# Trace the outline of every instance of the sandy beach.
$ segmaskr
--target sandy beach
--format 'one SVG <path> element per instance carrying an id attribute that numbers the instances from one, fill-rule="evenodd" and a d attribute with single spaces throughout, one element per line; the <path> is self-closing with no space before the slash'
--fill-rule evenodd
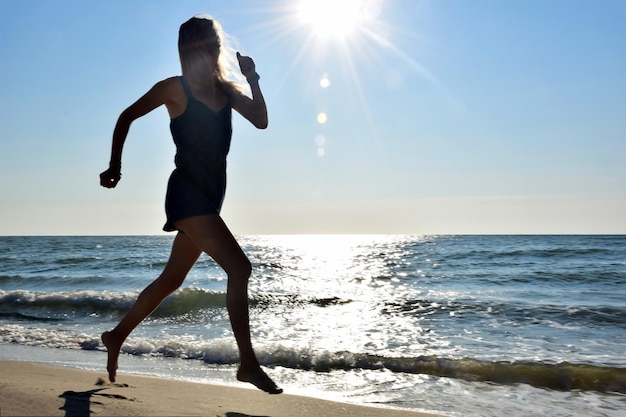
<path id="1" fill-rule="evenodd" d="M 372 417 L 436 417 L 432 414 L 359 406 L 287 394 L 269 395 L 255 389 L 221 386 L 148 377 L 120 374 L 115 384 L 103 383 L 107 373 L 48 366 L 29 362 L 13 361 L 0 361 L 0 416 L 72 416 L 79 417 L 103 415 L 110 416 L 199 416 L 222 417 L 336 417 L 349 416 Z"/>

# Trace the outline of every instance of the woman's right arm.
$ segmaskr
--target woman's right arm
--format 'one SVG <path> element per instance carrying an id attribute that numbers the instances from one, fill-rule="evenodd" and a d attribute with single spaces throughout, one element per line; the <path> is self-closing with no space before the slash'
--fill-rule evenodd
<path id="1" fill-rule="evenodd" d="M 133 121 L 145 115 L 161 105 L 171 101 L 175 77 L 161 81 L 156 84 L 145 94 L 129 107 L 122 112 L 117 121 L 113 134 L 110 163 L 108 169 L 100 174 L 101 186 L 108 188 L 114 188 L 121 178 L 121 163 L 123 147 L 131 125 Z"/>

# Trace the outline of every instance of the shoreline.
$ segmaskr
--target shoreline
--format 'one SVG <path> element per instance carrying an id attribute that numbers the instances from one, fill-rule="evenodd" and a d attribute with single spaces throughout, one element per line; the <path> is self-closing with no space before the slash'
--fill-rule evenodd
<path id="1" fill-rule="evenodd" d="M 53 366 L 21 361 L 1 360 L 0 365 L 0 416 L 85 416 L 96 415 L 119 416 L 173 416 L 260 417 L 345 417 L 349 416 L 372 417 L 445 417 L 440 414 L 356 405 L 290 394 L 270 395 L 254 388 L 243 388 L 136 375 L 121 374 L 115 384 L 106 382 L 106 372 L 100 372 Z"/>

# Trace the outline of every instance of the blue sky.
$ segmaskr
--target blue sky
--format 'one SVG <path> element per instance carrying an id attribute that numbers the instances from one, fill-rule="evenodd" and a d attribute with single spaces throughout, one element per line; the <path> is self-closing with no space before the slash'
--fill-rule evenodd
<path id="1" fill-rule="evenodd" d="M 326 233 L 408 233 L 412 234 L 497 233 L 626 233 L 626 26 L 626 1 L 529 0 L 516 2 L 489 0 L 373 0 L 366 3 L 367 14 L 345 35 L 319 33 L 325 19 L 334 19 L 337 1 L 311 20 L 298 15 L 299 0 L 233 1 L 19 1 L 0 1 L 0 235 L 160 234 L 164 219 L 163 200 L 175 150 L 169 132 L 168 114 L 163 107 L 134 123 L 125 147 L 122 180 L 114 191 L 99 187 L 98 174 L 107 167 L 112 131 L 119 113 L 158 81 L 180 73 L 176 44 L 179 24 L 198 12 L 211 14 L 237 42 L 237 49 L 255 60 L 268 105 L 270 126 L 260 132 L 235 113 L 227 195 L 222 214 L 235 234 Z M 325 124 L 317 121 L 320 112 L 328 115 Z M 331 83 L 325 88 L 319 84 L 324 77 Z"/>

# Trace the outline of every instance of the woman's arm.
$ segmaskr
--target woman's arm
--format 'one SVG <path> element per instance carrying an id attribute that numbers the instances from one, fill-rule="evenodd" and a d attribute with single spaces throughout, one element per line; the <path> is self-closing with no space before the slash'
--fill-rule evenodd
<path id="1" fill-rule="evenodd" d="M 101 185 L 107 188 L 114 188 L 121 178 L 121 163 L 123 147 L 131 125 L 133 121 L 145 115 L 161 105 L 167 103 L 173 95 L 172 92 L 175 78 L 171 78 L 162 81 L 156 84 L 145 94 L 129 107 L 122 112 L 117 121 L 113 134 L 110 163 L 107 170 L 100 174 Z"/>
<path id="2" fill-rule="evenodd" d="M 246 77 L 251 88 L 252 95 L 252 99 L 242 94 L 234 94 L 232 101 L 233 108 L 238 111 L 241 115 L 252 123 L 256 127 L 260 129 L 265 129 L 268 124 L 268 120 L 267 109 L 265 101 L 259 85 L 259 75 L 256 73 L 254 61 L 249 57 L 240 55 L 237 51 L 237 56 L 242 74 Z"/>

